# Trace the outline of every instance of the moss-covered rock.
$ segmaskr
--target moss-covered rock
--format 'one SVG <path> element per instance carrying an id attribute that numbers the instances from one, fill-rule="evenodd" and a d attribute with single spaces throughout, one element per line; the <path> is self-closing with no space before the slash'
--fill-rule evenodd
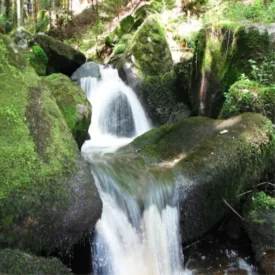
<path id="1" fill-rule="evenodd" d="M 85 94 L 81 88 L 77 85 L 68 77 L 64 75 L 60 74 L 52 74 L 52 75 L 45 77 L 44 80 L 51 91 L 56 100 L 56 102 L 60 109 L 65 119 L 67 124 L 75 139 L 80 149 L 87 136 L 90 123 L 91 119 L 91 107 L 89 102 L 86 98 Z"/>
<path id="2" fill-rule="evenodd" d="M 233 83 L 234 83 L 244 74 L 249 77 L 251 74 L 251 65 L 249 62 L 250 58 L 259 63 L 272 49 L 270 42 L 269 36 L 267 32 L 261 33 L 255 27 L 246 28 L 233 23 L 219 25 L 201 30 L 198 35 L 196 41 L 195 57 L 194 59 L 191 89 L 191 96 L 192 110 L 195 115 L 203 115 L 213 117 L 217 117 L 224 101 L 224 95 Z"/>
<path id="3" fill-rule="evenodd" d="M 68 76 L 71 76 L 73 72 L 85 62 L 86 58 L 84 54 L 76 50 L 70 46 L 52 37 L 42 34 L 37 34 L 34 39 L 37 44 L 44 50 L 48 57 L 47 74 L 56 73 L 62 73 Z"/>
<path id="4" fill-rule="evenodd" d="M 132 40 L 129 44 L 125 52 L 128 57 L 129 55 L 132 61 L 140 72 L 142 76 L 147 76 L 158 75 L 169 71 L 173 68 L 173 63 L 171 55 L 166 39 L 164 30 L 159 21 L 158 16 L 149 16 L 145 21 L 139 28 L 135 34 Z"/>
<path id="5" fill-rule="evenodd" d="M 20 247 L 26 247 L 34 251 L 41 250 L 49 251 L 54 248 L 63 246 L 67 248 L 79 239 L 84 233 L 88 233 L 100 215 L 101 203 L 97 191 L 90 174 L 90 167 L 80 158 L 77 146 L 53 95 L 46 85 L 27 64 L 12 41 L 6 37 L 0 36 L 0 145 L 0 241 Z M 72 215 L 72 207 L 75 215 Z M 80 225 L 83 219 L 84 223 Z"/>
<path id="6" fill-rule="evenodd" d="M 46 54 L 43 49 L 39 46 L 38 45 L 34 45 L 34 46 L 27 50 L 26 50 L 23 52 L 25 57 L 29 62 L 31 66 L 35 69 L 36 73 L 40 76 L 45 76 L 47 71 L 48 58 Z"/>
<path id="7" fill-rule="evenodd" d="M 0 250 L 0 273 L 3 274 L 62 274 L 72 274 L 70 270 L 65 266 L 56 258 L 45 258 L 39 257 L 17 250 L 8 249 Z"/>
<path id="8" fill-rule="evenodd" d="M 260 261 L 264 253 L 268 250 L 275 250 L 275 199 L 267 195 L 263 192 L 257 192 L 248 198 L 247 198 L 244 209 L 244 226 L 248 235 L 252 242 L 252 247 L 257 261 Z"/>
<path id="9" fill-rule="evenodd" d="M 123 150 L 133 150 L 143 157 L 149 164 L 173 171 L 176 190 L 179 199 L 182 242 L 187 242 L 200 236 L 212 228 L 221 219 L 228 209 L 223 200 L 228 200 L 232 206 L 237 202 L 236 196 L 251 185 L 254 180 L 258 178 L 269 163 L 270 157 L 274 155 L 274 134 L 270 120 L 258 114 L 247 113 L 228 120 L 214 120 L 197 116 L 174 124 L 167 124 L 152 130 L 137 138 Z"/>
<path id="10" fill-rule="evenodd" d="M 169 122 L 176 122 L 173 119 L 180 110 L 184 111 L 187 117 L 190 115 L 188 111 L 189 108 L 183 104 L 178 104 L 177 97 L 176 98 L 177 90 L 176 74 L 173 72 L 175 71 L 171 71 L 158 76 L 148 76 L 144 78 L 139 91 L 140 97 L 144 103 L 145 109 L 149 114 L 154 123 L 158 123 L 163 124 Z"/>
<path id="11" fill-rule="evenodd" d="M 174 109 L 178 102 L 176 98 L 176 77 L 173 68 L 173 63 L 170 51 L 166 39 L 164 30 L 159 21 L 158 16 L 149 16 L 145 21 L 138 29 L 131 40 L 127 45 L 121 58 L 116 60 L 119 73 L 122 78 L 138 95 L 149 115 L 149 116 L 154 123 L 161 124 L 168 122 L 173 109 Z"/>
<path id="12" fill-rule="evenodd" d="M 228 118 L 243 112 L 255 112 L 260 113 L 268 117 L 274 122 L 275 120 L 275 85 L 266 87 L 256 82 L 252 81 L 248 79 L 243 79 L 233 84 L 230 88 L 228 92 L 225 97 L 226 99 L 224 104 L 220 113 L 220 118 Z"/>

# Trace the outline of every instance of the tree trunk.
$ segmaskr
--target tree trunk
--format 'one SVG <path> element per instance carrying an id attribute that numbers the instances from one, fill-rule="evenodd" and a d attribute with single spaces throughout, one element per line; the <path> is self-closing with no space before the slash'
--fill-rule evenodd
<path id="1" fill-rule="evenodd" d="M 21 11 L 21 1 L 19 0 L 17 0 L 16 10 L 17 12 L 17 27 L 20 27 L 22 23 L 21 20 L 22 22 Z"/>
<path id="2" fill-rule="evenodd" d="M 38 23 L 37 22 L 37 11 L 38 13 L 37 6 L 37 0 L 33 0 L 33 12 L 34 24 Z"/>

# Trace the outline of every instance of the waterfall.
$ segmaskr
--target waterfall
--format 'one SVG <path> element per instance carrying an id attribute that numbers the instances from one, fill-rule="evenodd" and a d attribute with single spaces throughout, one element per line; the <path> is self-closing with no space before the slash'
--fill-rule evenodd
<path id="1" fill-rule="evenodd" d="M 93 77 L 86 77 L 80 81 L 82 87 L 86 94 L 88 99 L 92 105 L 92 119 L 89 133 L 92 139 L 84 143 L 82 150 L 83 152 L 92 151 L 104 151 L 104 148 L 111 151 L 123 145 L 128 143 L 136 137 L 151 129 L 144 111 L 134 92 L 119 78 L 117 70 L 110 68 L 106 68 L 100 67 L 101 78 L 99 81 Z"/>
<path id="2" fill-rule="evenodd" d="M 100 67 L 101 79 L 86 77 L 81 79 L 80 83 L 92 105 L 92 120 L 89 132 L 91 139 L 85 142 L 82 148 L 82 154 L 93 166 L 92 173 L 103 203 L 103 209 L 101 219 L 96 223 L 95 234 L 92 242 L 93 266 L 93 275 L 174 275 L 183 274 L 182 263 L 182 258 L 179 227 L 178 201 L 174 191 L 173 176 L 157 170 L 145 164 L 144 160 L 136 156 L 126 156 L 115 151 L 119 148 L 150 129 L 144 110 L 133 91 L 120 79 L 116 70 L 109 68 Z"/>

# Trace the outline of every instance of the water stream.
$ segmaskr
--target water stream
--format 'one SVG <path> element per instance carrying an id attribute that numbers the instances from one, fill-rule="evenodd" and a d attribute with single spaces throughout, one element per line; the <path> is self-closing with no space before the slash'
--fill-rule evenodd
<path id="1" fill-rule="evenodd" d="M 167 275 L 183 274 L 182 259 L 179 230 L 179 219 L 177 203 L 172 181 L 166 178 L 154 175 L 143 161 L 132 156 L 121 156 L 114 151 L 150 129 L 150 125 L 143 109 L 134 92 L 121 81 L 116 70 L 109 68 L 100 68 L 101 76 L 100 80 L 91 77 L 81 78 L 81 85 L 93 107 L 92 122 L 89 131 L 91 139 L 82 146 L 82 155 L 93 164 L 93 175 L 103 203 L 103 209 L 101 218 L 96 225 L 92 248 L 93 254 L 93 273 L 108 275 L 133 275 L 137 274 L 150 275 L 160 274 Z"/>
<path id="2" fill-rule="evenodd" d="M 200 269 L 198 265 L 193 269 L 195 256 L 187 257 L 187 268 L 183 269 L 183 256 L 180 238 L 178 200 L 174 185 L 173 176 L 165 169 L 154 167 L 150 167 L 138 156 L 131 154 L 121 153 L 118 149 L 131 141 L 151 128 L 144 111 L 134 92 L 120 80 L 116 69 L 100 67 L 101 78 L 86 77 L 80 78 L 80 84 L 92 106 L 92 120 L 89 130 L 91 139 L 85 142 L 81 149 L 83 157 L 92 164 L 92 173 L 103 204 L 102 215 L 95 228 L 95 232 L 92 242 L 92 269 L 94 275 L 165 275 L 198 274 Z M 237 265 L 240 271 L 244 270 L 246 274 L 254 274 L 249 265 L 242 267 L 241 263 L 245 263 L 241 258 Z M 232 266 L 218 264 L 219 268 L 223 269 L 225 275 Z M 204 269 L 204 262 L 200 263 L 196 260 L 202 268 L 202 272 L 214 271 L 208 267 Z M 206 256 L 202 255 L 201 260 Z"/>

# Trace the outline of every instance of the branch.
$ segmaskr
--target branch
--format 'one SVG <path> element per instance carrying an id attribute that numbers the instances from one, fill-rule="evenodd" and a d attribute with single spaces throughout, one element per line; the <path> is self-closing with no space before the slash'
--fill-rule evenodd
<path id="1" fill-rule="evenodd" d="M 225 203 L 237 216 L 243 220 L 245 219 L 235 210 L 233 208 L 223 197 L 224 204 Z"/>
<path id="2" fill-rule="evenodd" d="M 262 185 L 267 184 L 271 185 L 275 187 L 275 184 L 274 184 L 270 182 L 264 182 L 257 184 L 257 187 Z M 247 194 L 251 193 L 253 190 L 249 190 L 245 192 L 238 195 L 237 197 L 240 197 Z"/>

